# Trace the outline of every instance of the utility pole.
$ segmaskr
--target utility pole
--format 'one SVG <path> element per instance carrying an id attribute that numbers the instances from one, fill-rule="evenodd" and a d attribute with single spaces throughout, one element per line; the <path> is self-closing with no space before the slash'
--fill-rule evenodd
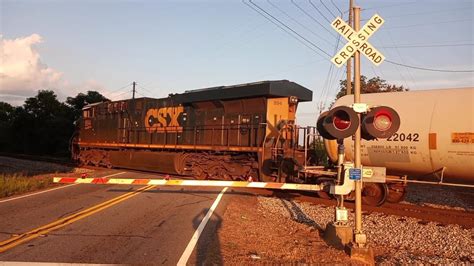
<path id="1" fill-rule="evenodd" d="M 132 95 L 132 99 L 135 99 L 136 88 L 136 84 L 135 80 L 132 84 L 133 86 Z"/>
<path id="2" fill-rule="evenodd" d="M 352 64 L 352 59 L 349 59 L 347 62 L 347 68 L 346 75 L 347 73 L 346 82 L 346 95 L 348 95 L 352 94 L 352 77 L 351 73 L 352 69 L 351 70 Z M 352 28 L 354 27 L 353 20 L 353 0 L 350 0 L 349 12 L 349 16 L 348 23 Z"/>

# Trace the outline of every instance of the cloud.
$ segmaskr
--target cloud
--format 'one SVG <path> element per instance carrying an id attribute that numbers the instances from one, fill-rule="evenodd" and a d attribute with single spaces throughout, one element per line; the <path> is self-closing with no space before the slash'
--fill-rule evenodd
<path id="1" fill-rule="evenodd" d="M 43 43 L 43 38 L 38 34 L 33 34 L 29 36 L 12 39 L 7 39 L 0 35 L 0 101 L 5 101 L 15 105 L 22 105 L 27 97 L 31 97 L 36 95 L 38 90 L 46 89 L 55 91 L 59 99 L 63 100 L 68 96 L 76 95 L 79 91 L 96 90 L 102 91 L 104 87 L 94 80 L 88 80 L 74 86 L 68 82 L 61 71 L 50 67 L 42 61 L 37 46 Z"/>
<path id="2" fill-rule="evenodd" d="M 55 90 L 67 85 L 67 83 L 63 78 L 63 73 L 54 69 L 49 67 L 41 61 L 40 55 L 35 46 L 42 43 L 42 37 L 36 33 L 29 36 L 13 39 L 5 39 L 0 34 L 0 56 L 1 60 L 0 67 L 0 96 L 6 100 L 17 101 L 29 96 L 34 95 L 38 89 L 51 89 Z"/>

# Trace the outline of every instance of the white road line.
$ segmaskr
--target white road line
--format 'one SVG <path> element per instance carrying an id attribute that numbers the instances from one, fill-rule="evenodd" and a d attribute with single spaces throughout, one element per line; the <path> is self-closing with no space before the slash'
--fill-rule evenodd
<path id="1" fill-rule="evenodd" d="M 194 249 L 194 248 L 198 241 L 200 236 L 202 233 L 208 221 L 217 207 L 223 195 L 229 187 L 224 187 L 220 193 L 203 219 L 194 233 L 191 239 L 181 257 L 177 264 L 177 265 L 181 266 L 182 265 L 186 265 L 186 264 Z"/>
<path id="2" fill-rule="evenodd" d="M 32 196 L 48 192 L 65 188 L 76 185 L 78 185 L 78 183 L 76 184 L 71 184 L 63 186 L 50 189 L 29 194 L 12 198 L 3 200 L 0 200 L 0 203 L 2 203 L 15 200 Z M 120 172 L 118 173 L 117 173 L 102 177 L 100 178 L 105 178 L 122 174 L 127 172 Z"/>

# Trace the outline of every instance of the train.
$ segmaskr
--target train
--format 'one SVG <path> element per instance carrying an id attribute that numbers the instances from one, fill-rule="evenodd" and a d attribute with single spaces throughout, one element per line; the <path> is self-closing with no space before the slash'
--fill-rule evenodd
<path id="1" fill-rule="evenodd" d="M 71 142 L 72 157 L 84 165 L 89 165 L 134 169 L 189 176 L 199 179 L 248 180 L 266 182 L 279 182 L 333 184 L 335 176 L 326 174 L 336 172 L 337 144 L 335 140 L 324 139 L 324 149 L 332 165 L 323 166 L 313 158 L 310 149 L 320 138 L 315 127 L 301 127 L 296 124 L 296 113 L 299 103 L 312 101 L 312 91 L 294 82 L 286 80 L 275 80 L 190 90 L 159 99 L 148 97 L 90 104 L 84 107 L 82 117 L 76 122 L 76 129 Z M 397 177 L 404 175 L 437 175 L 441 181 L 472 181 L 474 170 L 474 141 L 473 116 L 474 88 L 363 94 L 361 100 L 372 106 L 383 105 L 393 107 L 399 114 L 402 122 L 399 130 L 391 138 L 362 141 L 362 165 L 367 166 L 381 166 L 387 168 L 387 174 Z M 369 205 L 380 205 L 387 201 L 398 202 L 404 198 L 406 191 L 406 182 L 389 182 L 385 183 L 364 183 L 363 202 Z M 344 140 L 346 161 L 353 160 L 353 144 L 350 137 Z M 352 104 L 353 96 L 345 96 L 336 101 L 333 107 Z M 325 190 L 317 193 L 322 197 L 331 197 Z"/>
<path id="2" fill-rule="evenodd" d="M 158 99 L 144 97 L 140 98 L 91 104 L 84 107 L 82 117 L 78 122 L 72 141 L 71 149 L 73 158 L 85 165 L 90 164 L 98 166 L 126 168 L 192 176 L 199 179 L 245 180 L 287 182 L 296 178 L 298 167 L 305 163 L 305 153 L 298 144 L 295 121 L 297 107 L 300 102 L 308 102 L 312 100 L 312 91 L 296 83 L 286 80 L 275 80 L 192 90 Z"/>

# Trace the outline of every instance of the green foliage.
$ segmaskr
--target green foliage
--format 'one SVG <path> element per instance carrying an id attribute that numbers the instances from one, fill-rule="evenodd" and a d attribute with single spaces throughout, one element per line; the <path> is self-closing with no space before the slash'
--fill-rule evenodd
<path id="1" fill-rule="evenodd" d="M 377 76 L 367 80 L 367 77 L 362 75 L 361 78 L 361 93 L 370 93 L 387 92 L 391 92 L 408 91 L 409 89 L 402 86 L 392 85 L 394 84 L 389 84 L 384 80 Z M 340 90 L 336 96 L 336 100 L 343 96 L 347 95 L 346 80 L 340 80 Z M 353 81 L 352 83 L 352 89 L 354 86 Z"/>
<path id="2" fill-rule="evenodd" d="M 309 144 L 308 153 L 309 162 L 308 163 L 312 165 L 322 165 L 327 166 L 328 164 L 328 160 L 326 151 L 324 145 L 323 139 L 321 138 L 317 138 Z"/>
<path id="3" fill-rule="evenodd" d="M 67 104 L 59 101 L 55 93 L 49 90 L 40 90 L 36 96 L 27 99 L 22 107 L 14 107 L 7 103 L 0 102 L 0 151 L 4 151 L 29 154 L 33 154 L 63 156 L 69 156 L 69 141 L 75 128 L 73 122 L 80 116 L 83 105 L 107 99 L 99 93 L 94 91 L 88 91 L 87 94 L 80 93 L 75 97 L 67 97 Z"/>
<path id="4" fill-rule="evenodd" d="M 52 179 L 49 177 L 40 177 L 36 178 L 32 177 L 28 177 L 21 175 L 14 174 L 12 175 L 0 175 L 0 197 L 6 197 L 22 193 L 47 187 L 52 184 Z"/>
<path id="5" fill-rule="evenodd" d="M 108 99 L 98 92 L 94 91 L 87 91 L 86 95 L 85 93 L 80 93 L 75 97 L 67 97 L 66 103 L 74 109 L 75 116 L 76 120 L 81 114 L 81 111 L 83 107 L 89 104 L 100 102 L 109 101 L 109 99 Z"/>
<path id="6" fill-rule="evenodd" d="M 9 104 L 4 102 L 0 102 L 0 150 L 2 150 L 6 148 L 9 144 L 10 136 L 10 129 L 12 124 L 13 118 L 13 113 L 15 112 L 15 108 Z"/>

